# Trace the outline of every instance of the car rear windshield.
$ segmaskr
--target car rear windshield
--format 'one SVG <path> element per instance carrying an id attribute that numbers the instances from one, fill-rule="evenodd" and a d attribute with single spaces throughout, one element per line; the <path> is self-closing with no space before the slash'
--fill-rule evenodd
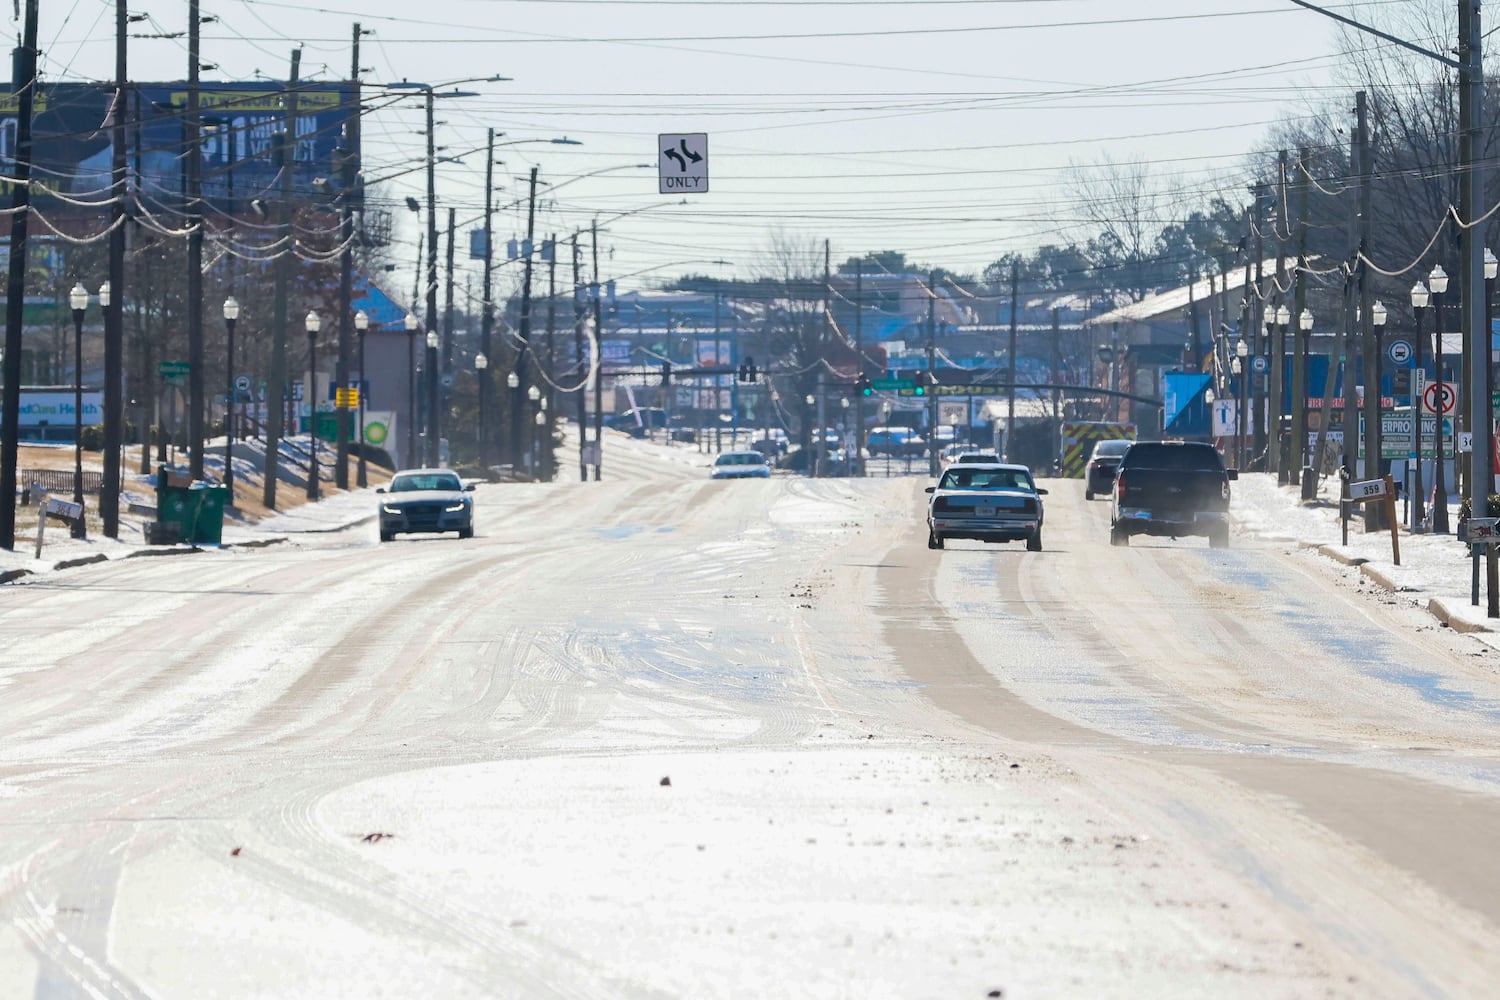
<path id="1" fill-rule="evenodd" d="M 950 490 L 1020 489 L 1033 490 L 1033 485 L 1029 476 L 1024 472 L 1013 470 L 949 470 L 943 476 L 939 484 L 939 489 Z"/>
<path id="2" fill-rule="evenodd" d="M 1122 439 L 1100 442 L 1095 446 L 1094 453 L 1095 457 L 1102 456 L 1119 457 L 1133 444 L 1128 440 Z"/>
<path id="3" fill-rule="evenodd" d="M 1129 467 L 1136 468 L 1189 471 L 1203 471 L 1222 472 L 1223 465 L 1219 455 L 1212 447 L 1205 445 L 1142 444 L 1138 443 L 1131 447 L 1126 461 Z"/>

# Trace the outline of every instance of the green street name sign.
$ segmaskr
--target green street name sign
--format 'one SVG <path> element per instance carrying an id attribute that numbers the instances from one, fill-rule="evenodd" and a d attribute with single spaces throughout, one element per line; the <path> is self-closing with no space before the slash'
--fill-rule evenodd
<path id="1" fill-rule="evenodd" d="M 915 382 L 910 379 L 874 379 L 871 384 L 873 388 L 878 391 L 894 391 L 914 388 Z"/>
<path id="2" fill-rule="evenodd" d="M 177 386 L 185 384 L 191 369 L 190 363 L 185 361 L 161 361 L 158 366 L 159 373 L 167 384 Z"/>

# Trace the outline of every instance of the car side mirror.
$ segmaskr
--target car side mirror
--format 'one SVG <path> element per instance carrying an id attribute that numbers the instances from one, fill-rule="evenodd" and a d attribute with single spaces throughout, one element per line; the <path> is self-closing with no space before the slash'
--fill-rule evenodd
<path id="1" fill-rule="evenodd" d="M 1035 492 L 1039 495 L 1047 495 L 1049 491 L 1045 488 L 1036 488 Z"/>
<path id="2" fill-rule="evenodd" d="M 936 488 L 935 486 L 929 486 L 925 488 L 924 492 L 930 494 L 935 492 Z"/>
<path id="3" fill-rule="evenodd" d="M 378 494 L 382 494 L 386 493 L 386 489 L 383 487 L 377 487 L 375 491 Z"/>
<path id="4" fill-rule="evenodd" d="M 1238 469 L 1226 469 L 1226 475 L 1229 480 L 1238 480 Z"/>
<path id="5" fill-rule="evenodd" d="M 476 490 L 477 484 L 471 482 L 464 486 L 464 492 L 472 492 Z"/>

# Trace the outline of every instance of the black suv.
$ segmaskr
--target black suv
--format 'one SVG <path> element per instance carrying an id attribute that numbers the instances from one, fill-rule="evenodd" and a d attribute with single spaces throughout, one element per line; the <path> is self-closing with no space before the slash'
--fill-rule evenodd
<path id="1" fill-rule="evenodd" d="M 1130 535 L 1141 534 L 1174 538 L 1193 535 L 1206 536 L 1213 548 L 1225 548 L 1229 543 L 1230 481 L 1237 479 L 1237 470 L 1224 468 L 1220 455 L 1210 444 L 1193 443 L 1136 442 L 1122 456 L 1114 484 L 1111 515 L 1111 544 L 1128 546 Z"/>

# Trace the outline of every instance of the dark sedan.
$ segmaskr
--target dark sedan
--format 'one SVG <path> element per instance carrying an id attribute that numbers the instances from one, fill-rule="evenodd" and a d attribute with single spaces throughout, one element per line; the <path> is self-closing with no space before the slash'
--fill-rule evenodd
<path id="1" fill-rule="evenodd" d="M 476 489 L 473 483 L 465 485 L 456 472 L 445 469 L 416 469 L 397 472 L 388 486 L 375 490 L 381 495 L 378 512 L 380 541 L 388 542 L 398 533 L 439 533 L 454 531 L 463 539 L 474 535 L 473 501 L 467 494 Z"/>
<path id="2" fill-rule="evenodd" d="M 1086 500 L 1094 500 L 1096 495 L 1107 496 L 1114 487 L 1115 477 L 1121 458 L 1133 442 L 1127 439 L 1116 439 L 1096 442 L 1086 466 Z"/>

